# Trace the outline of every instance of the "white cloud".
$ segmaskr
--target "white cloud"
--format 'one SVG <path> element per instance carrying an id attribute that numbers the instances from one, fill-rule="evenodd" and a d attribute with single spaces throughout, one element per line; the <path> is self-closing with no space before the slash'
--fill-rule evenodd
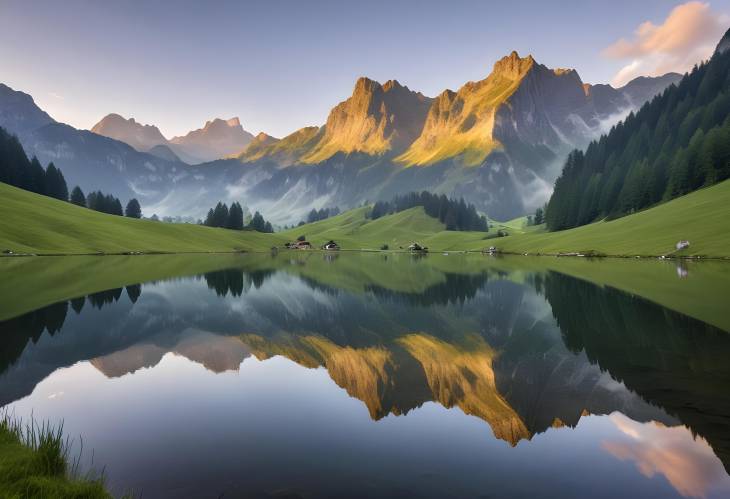
<path id="1" fill-rule="evenodd" d="M 711 10 L 709 4 L 697 1 L 691 1 L 674 7 L 662 24 L 656 25 L 650 21 L 645 21 L 638 26 L 631 41 L 623 38 L 606 48 L 603 52 L 604 57 L 627 61 L 625 66 L 620 69 L 612 80 L 613 86 L 621 86 L 637 76 L 646 75 L 657 76 L 672 71 L 683 73 L 689 71 L 693 65 L 710 57 L 716 45 L 727 27 L 730 18 Z"/>
<path id="2" fill-rule="evenodd" d="M 717 458 L 709 444 L 701 437 L 695 436 L 685 426 L 667 427 L 655 422 L 643 423 L 636 422 L 619 413 L 614 413 L 609 417 L 620 433 L 616 436 L 602 442 L 603 449 L 621 461 L 633 462 L 637 470 L 643 475 L 649 478 L 662 474 L 678 493 L 685 497 L 703 498 L 711 496 L 726 497 L 730 490 L 730 477 L 726 474 L 721 461 Z"/>

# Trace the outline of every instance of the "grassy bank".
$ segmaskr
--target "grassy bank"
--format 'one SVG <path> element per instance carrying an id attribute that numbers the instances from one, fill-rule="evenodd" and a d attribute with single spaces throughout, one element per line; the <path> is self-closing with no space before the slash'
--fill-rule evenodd
<path id="1" fill-rule="evenodd" d="M 444 224 L 426 214 L 422 207 L 416 207 L 374 220 L 367 219 L 368 207 L 361 207 L 331 218 L 292 229 L 281 234 L 291 240 L 303 235 L 317 247 L 331 239 L 336 241 L 343 249 L 368 250 L 378 250 L 386 245 L 391 250 L 405 249 L 414 240 L 436 251 L 467 249 L 480 243 L 485 244 L 484 240 L 489 233 L 456 231 L 446 231 Z"/>
<path id="2" fill-rule="evenodd" d="M 39 426 L 34 423 L 27 426 L 11 419 L 6 415 L 0 418 L 0 496 L 10 498 L 80 498 L 91 499 L 112 497 L 106 491 L 101 479 L 80 478 L 72 476 L 74 471 L 69 463 L 68 446 L 60 427 L 56 428 L 44 424 Z"/>
<path id="3" fill-rule="evenodd" d="M 525 227 L 521 219 L 503 224 L 493 223 L 490 233 L 449 231 L 437 220 L 427 216 L 422 208 L 418 207 L 374 220 L 366 219 L 367 208 L 359 208 L 329 219 L 300 227 L 282 233 L 291 239 L 303 234 L 317 246 L 332 238 L 346 249 L 378 249 L 386 245 L 392 250 L 406 247 L 415 240 L 429 247 L 433 251 L 481 250 L 492 245 L 505 252 L 537 254 L 582 253 L 593 252 L 611 256 L 655 256 L 671 254 L 678 256 L 730 257 L 730 180 L 720 184 L 701 190 L 641 212 L 612 221 L 603 221 L 574 229 L 558 232 L 547 232 L 541 227 Z M 691 244 L 688 249 L 674 253 L 675 245 L 679 240 L 689 240 Z M 510 233 L 508 237 L 494 237 L 500 228 Z"/>
<path id="4" fill-rule="evenodd" d="M 162 252 L 225 252 L 266 250 L 280 241 L 276 235 L 259 233 L 254 231 L 236 231 L 186 224 L 172 224 L 107 215 L 0 183 L 0 251 L 10 250 L 16 253 L 55 254 L 78 254 L 143 252 L 147 253 Z"/>
<path id="5" fill-rule="evenodd" d="M 249 231 L 233 231 L 186 224 L 171 224 L 106 215 L 0 184 L 0 250 L 10 250 L 16 253 L 63 254 L 125 253 L 130 252 L 157 253 L 264 251 L 304 235 L 316 248 L 332 238 L 345 250 L 401 250 L 416 241 L 429 247 L 431 251 L 478 251 L 493 245 L 504 252 L 538 254 L 579 253 L 592 252 L 609 256 L 655 256 L 664 255 L 730 258 L 730 180 L 638 213 L 612 221 L 604 221 L 569 230 L 550 233 L 539 227 L 526 227 L 522 218 L 502 224 L 493 223 L 491 232 L 447 231 L 442 223 L 426 214 L 420 206 L 374 220 L 367 219 L 368 207 L 360 207 L 328 219 L 274 234 L 265 234 Z M 674 253 L 675 243 L 680 240 L 690 240 L 689 249 Z M 495 237 L 499 228 L 511 233 L 506 237 Z"/>
<path id="6" fill-rule="evenodd" d="M 655 256 L 673 253 L 678 240 L 688 240 L 692 245 L 687 249 L 674 254 L 678 256 L 730 257 L 730 180 L 711 187 L 705 188 L 647 210 L 611 221 L 604 221 L 560 232 L 529 232 L 498 239 L 490 243 L 505 251 L 520 253 L 561 253 L 593 251 L 612 256 Z M 479 249 L 479 244 L 470 245 L 469 249 Z"/>

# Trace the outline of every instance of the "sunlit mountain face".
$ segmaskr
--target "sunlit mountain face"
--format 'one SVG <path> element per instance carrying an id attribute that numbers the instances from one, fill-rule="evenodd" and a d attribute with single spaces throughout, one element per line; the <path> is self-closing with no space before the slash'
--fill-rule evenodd
<path id="1" fill-rule="evenodd" d="M 115 113 L 106 115 L 87 132 L 53 120 L 29 95 L 0 83 L 0 126 L 19 137 L 27 153 L 38 157 L 44 164 L 52 161 L 62 169 L 70 185 L 80 185 L 85 192 L 99 189 L 125 199 L 137 197 L 145 213 L 200 218 L 219 201 L 240 201 L 279 224 L 298 223 L 312 208 L 335 207 L 349 209 L 374 200 L 390 200 L 394 195 L 423 190 L 463 198 L 494 219 L 510 220 L 545 204 L 569 150 L 582 147 L 682 77 L 676 73 L 637 78 L 617 89 L 607 84 L 586 85 L 575 69 L 548 68 L 531 57 L 513 52 L 497 61 L 480 81 L 467 82 L 455 91 L 446 89 L 433 98 L 391 79 L 383 83 L 364 77 L 357 79 L 348 98 L 332 106 L 325 122 L 317 126 L 307 126 L 279 139 L 263 133 L 255 137 L 245 129 L 238 118 L 209 120 L 204 127 L 168 140 L 154 124 L 143 124 Z"/>
<path id="2" fill-rule="evenodd" d="M 0 405 L 17 415 L 64 422 L 69 436 L 83 435 L 84 449 L 93 449 L 94 463 L 104 462 L 112 491 L 142 490 L 156 497 L 236 495 L 262 497 L 285 493 L 292 497 L 353 496 L 475 496 L 487 489 L 501 497 L 526 495 L 580 497 L 590 492 L 601 497 L 723 497 L 730 492 L 730 443 L 726 429 L 730 416 L 728 397 L 730 340 L 724 319 L 708 307 L 688 316 L 672 308 L 664 298 L 643 298 L 640 287 L 629 293 L 569 276 L 569 269 L 515 266 L 510 258 L 307 254 L 303 255 L 250 255 L 179 261 L 176 272 L 160 273 L 157 257 L 149 257 L 149 280 L 132 285 L 94 270 L 89 256 L 54 264 L 73 267 L 77 277 L 73 289 L 38 297 L 41 273 L 0 284 L 2 296 L 15 292 L 14 308 L 6 308 L 0 326 Z M 656 262 L 649 271 L 653 280 L 672 286 L 682 275 L 712 285 L 713 264 L 696 264 L 677 273 L 672 262 Z M 602 272 L 630 271 L 635 262 L 596 262 Z M 109 257 L 122 274 L 130 257 Z M 84 453 L 84 467 L 91 467 L 90 454 Z"/>

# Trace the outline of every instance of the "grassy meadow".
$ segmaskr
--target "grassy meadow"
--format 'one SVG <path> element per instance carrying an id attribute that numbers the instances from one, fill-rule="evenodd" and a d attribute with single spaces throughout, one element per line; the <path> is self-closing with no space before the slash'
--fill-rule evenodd
<path id="1" fill-rule="evenodd" d="M 5 415 L 0 417 L 0 496 L 10 498 L 28 498 L 32 497 L 61 499 L 72 498 L 95 499 L 100 498 L 107 499 L 113 497 L 105 490 L 102 478 L 77 477 L 70 458 L 68 442 L 64 436 L 61 427 L 53 427 L 44 423 L 38 424 L 34 422 L 24 424 Z"/>
<path id="2" fill-rule="evenodd" d="M 479 251 L 494 245 L 502 252 L 524 254 L 593 253 L 611 256 L 655 256 L 664 255 L 730 258 L 730 180 L 637 213 L 611 221 L 602 221 L 562 232 L 548 232 L 542 227 L 526 227 L 524 217 L 503 223 L 492 222 L 490 232 L 447 231 L 442 223 L 426 214 L 421 206 L 373 220 L 367 219 L 368 207 L 357 208 L 328 219 L 273 234 L 264 234 L 253 231 L 237 231 L 186 224 L 172 224 L 107 215 L 1 184 L 0 193 L 0 250 L 41 255 L 82 254 L 244 252 L 265 251 L 303 235 L 317 248 L 332 238 L 345 250 L 404 250 L 414 240 L 434 251 Z M 690 240 L 691 246 L 675 254 L 675 243 L 680 240 Z M 508 237 L 496 237 L 499 230 L 507 231 Z"/>
<path id="3" fill-rule="evenodd" d="M 140 252 L 149 253 L 220 252 L 251 251 L 268 249 L 282 241 L 276 235 L 259 233 L 254 231 L 237 231 L 186 224 L 173 224 L 108 215 L 43 196 L 0 183 L 0 251 L 10 250 L 15 253 L 52 254 L 83 254 Z"/>
<path id="4" fill-rule="evenodd" d="M 367 208 L 359 208 L 325 220 L 286 231 L 282 235 L 293 238 L 303 234 L 316 246 L 330 239 L 337 241 L 344 249 L 361 249 L 376 250 L 387 244 L 390 250 L 405 248 L 414 240 L 434 251 L 478 251 L 493 246 L 504 252 L 537 254 L 580 253 L 592 252 L 609 256 L 652 256 L 667 255 L 730 258 L 730 180 L 643 211 L 611 221 L 602 221 L 566 231 L 548 232 L 542 227 L 526 227 L 523 218 L 504 223 L 492 222 L 489 233 L 449 231 L 437 220 L 427 216 L 421 207 L 417 207 L 372 221 L 366 218 Z M 675 253 L 675 243 L 680 240 L 689 240 L 691 244 L 688 249 Z M 495 237 L 500 228 L 511 234 L 506 237 Z"/>

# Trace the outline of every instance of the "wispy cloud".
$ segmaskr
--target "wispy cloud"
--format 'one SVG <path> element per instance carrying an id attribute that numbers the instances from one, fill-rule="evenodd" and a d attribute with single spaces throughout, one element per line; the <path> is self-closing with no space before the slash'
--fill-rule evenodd
<path id="1" fill-rule="evenodd" d="M 714 48 L 730 22 L 730 17 L 713 11 L 708 3 L 691 1 L 674 7 L 662 24 L 657 25 L 649 21 L 641 23 L 630 40 L 622 38 L 605 49 L 602 54 L 609 58 L 627 61 L 625 66 L 618 71 L 612 82 L 616 86 L 621 86 L 637 76 L 644 75 L 656 76 L 672 71 L 683 73 L 689 70 L 695 64 L 710 57 Z"/>
<path id="2" fill-rule="evenodd" d="M 61 95 L 55 92 L 49 92 L 48 95 L 53 98 L 59 100 L 64 100 L 65 98 Z"/>
<path id="3" fill-rule="evenodd" d="M 602 448 L 621 461 L 631 461 L 642 475 L 650 478 L 656 475 L 663 475 L 679 494 L 685 497 L 703 498 L 714 495 L 727 497 L 730 487 L 730 479 L 725 472 L 722 463 L 715 455 L 709 444 L 701 437 L 695 437 L 685 426 L 666 427 L 658 423 L 642 423 L 636 422 L 619 413 L 613 413 L 610 418 L 620 432 L 618 436 L 602 442 Z"/>

